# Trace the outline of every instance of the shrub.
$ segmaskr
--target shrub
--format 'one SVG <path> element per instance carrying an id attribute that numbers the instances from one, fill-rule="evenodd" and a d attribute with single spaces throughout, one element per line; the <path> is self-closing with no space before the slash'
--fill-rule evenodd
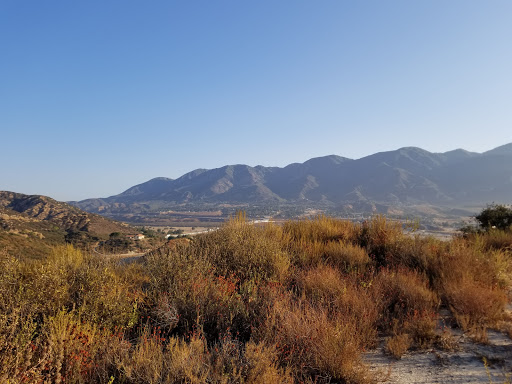
<path id="1" fill-rule="evenodd" d="M 399 224 L 379 216 L 362 225 L 323 217 L 277 226 L 255 227 L 240 216 L 218 231 L 189 240 L 176 241 L 147 255 L 143 263 L 117 264 L 69 247 L 55 247 L 47 259 L 37 260 L 16 258 L 0 251 L 0 382 L 56 382 L 94 383 L 98 382 L 151 383 L 284 383 L 299 382 L 320 384 L 329 382 L 366 383 L 373 380 L 359 356 L 364 350 L 375 346 L 379 335 L 388 336 L 386 349 L 398 358 L 410 347 L 424 348 L 433 344 L 452 350 L 454 342 L 447 332 L 439 336 L 433 331 L 440 299 L 450 308 L 461 327 L 483 341 L 486 327 L 493 325 L 507 329 L 503 315 L 507 288 L 510 284 L 512 272 L 508 231 L 494 230 L 446 242 L 404 235 Z"/>
<path id="2" fill-rule="evenodd" d="M 0 382 L 8 382 L 9 379 L 20 381 L 24 377 L 36 381 L 41 378 L 41 374 L 32 368 L 37 362 L 38 356 L 34 353 L 35 349 L 40 347 L 39 342 L 33 340 L 38 325 L 31 319 L 24 316 L 21 309 L 12 308 L 8 313 L 0 312 Z"/>
<path id="3" fill-rule="evenodd" d="M 489 250 L 508 250 L 508 251 L 512 250 L 512 231 L 498 230 L 492 230 L 479 235 L 482 237 L 486 249 Z M 479 240 L 473 239 L 474 242 Z"/>
<path id="4" fill-rule="evenodd" d="M 395 243 L 393 253 L 389 253 L 387 261 L 389 265 L 395 268 L 404 268 L 417 271 L 423 274 L 429 279 L 430 283 L 438 276 L 438 272 L 435 268 L 436 261 L 444 251 L 446 253 L 447 244 L 440 240 L 430 237 L 423 237 L 417 236 L 405 236 Z"/>
<path id="5" fill-rule="evenodd" d="M 269 310 L 266 323 L 257 331 L 257 337 L 261 340 L 270 343 L 275 343 L 279 353 L 280 365 L 289 365 L 301 380 L 310 378 L 318 382 L 337 380 L 356 383 L 365 383 L 368 379 L 368 375 L 360 359 L 362 344 L 357 335 L 357 330 L 354 323 L 340 315 L 331 317 L 327 311 L 302 300 L 294 301 L 292 297 L 286 294 L 278 296 Z"/>
<path id="6" fill-rule="evenodd" d="M 342 279 L 341 274 L 339 271 L 329 266 L 324 265 L 320 265 L 315 268 L 303 271 L 299 273 L 297 284 L 307 297 L 314 302 L 319 304 L 323 304 L 326 308 L 333 307 L 340 296 L 344 295 L 347 289 L 346 285 Z"/>
<path id="7" fill-rule="evenodd" d="M 447 283 L 445 287 L 445 291 L 448 303 L 454 314 L 458 324 L 462 329 L 478 333 L 485 332 L 485 328 L 496 323 L 502 319 L 504 309 L 507 299 L 505 292 L 487 287 L 473 280 L 470 279 L 455 283 Z"/>
<path id="8" fill-rule="evenodd" d="M 481 227 L 487 230 L 494 228 L 504 230 L 508 230 L 512 224 L 512 208 L 504 205 L 494 203 L 489 205 L 477 215 L 476 214 L 475 218 L 479 223 Z"/>
<path id="9" fill-rule="evenodd" d="M 291 241 L 299 243 L 303 241 L 307 243 L 314 242 L 343 241 L 341 242 L 356 242 L 360 234 L 360 226 L 351 222 L 336 219 L 325 216 L 319 216 L 311 220 L 289 221 L 283 225 L 283 232 L 290 236 Z"/>
<path id="10" fill-rule="evenodd" d="M 264 343 L 257 343 L 257 344 L 251 341 L 246 344 L 245 353 L 245 357 L 248 367 L 248 371 L 246 381 L 247 384 L 265 384 L 269 383 L 284 384 L 292 384 L 294 381 L 289 369 L 279 367 L 279 356 L 276 348 L 273 344 L 268 345 Z"/>
<path id="11" fill-rule="evenodd" d="M 280 237 L 281 232 L 270 226 L 262 228 L 254 226 L 247 222 L 242 218 L 233 219 L 220 229 L 210 234 L 198 237 L 192 247 L 204 254 L 208 261 L 214 265 L 217 273 L 225 276 L 234 275 L 242 281 L 251 280 L 261 280 L 284 281 L 287 277 L 290 264 L 290 257 L 283 249 Z"/>
<path id="12" fill-rule="evenodd" d="M 392 270 L 388 269 L 382 269 L 377 275 L 373 281 L 372 288 L 372 293 L 380 312 L 381 316 L 379 322 L 379 328 L 385 332 L 393 331 L 397 328 L 402 328 L 416 317 L 429 316 L 438 308 L 439 300 L 436 294 L 428 288 L 428 281 L 418 273 L 407 269 Z"/>
<path id="13" fill-rule="evenodd" d="M 51 276 L 59 282 L 56 294 L 60 294 L 57 309 L 64 307 L 70 310 L 74 308 L 80 308 L 82 318 L 112 329 L 116 327 L 131 328 L 138 322 L 139 309 L 144 297 L 136 288 L 136 284 L 129 281 L 130 277 L 118 273 L 114 264 L 81 252 L 70 245 L 63 247 L 56 247 L 51 254 L 44 266 L 46 276 Z M 41 300 L 48 300 L 48 298 L 41 298 Z"/>
<path id="14" fill-rule="evenodd" d="M 378 266 L 385 266 L 393 263 L 393 258 L 397 253 L 397 247 L 404 238 L 401 222 L 387 220 L 383 215 L 377 215 L 370 220 L 363 223 L 359 238 L 359 243 L 362 247 L 366 248 L 368 253 L 376 262 Z"/>
<path id="15" fill-rule="evenodd" d="M 95 340 L 95 330 L 86 325 L 84 326 L 74 318 L 73 314 L 69 314 L 63 311 L 59 311 L 56 315 L 49 318 L 44 321 L 48 324 L 46 337 L 48 343 L 49 355 L 45 370 L 48 378 L 51 378 L 55 383 L 70 382 L 75 382 L 84 376 L 88 376 L 92 368 L 94 356 L 90 355 L 90 346 Z"/>
<path id="16" fill-rule="evenodd" d="M 192 276 L 187 274 L 181 275 L 174 271 L 174 281 L 163 291 L 153 291 L 153 301 L 156 305 L 154 311 L 157 316 L 156 320 L 170 332 L 176 326 L 179 334 L 186 335 L 196 327 L 201 327 L 209 341 L 217 340 L 222 330 L 236 328 L 235 323 L 243 326 L 244 306 L 241 298 L 237 290 L 237 280 L 232 277 L 217 276 L 211 271 L 201 271 Z M 240 330 L 234 329 L 235 332 Z"/>
<path id="17" fill-rule="evenodd" d="M 510 273 L 510 253 L 501 251 L 487 250 L 485 246 L 485 237 L 478 236 L 473 239 L 468 240 L 462 239 L 455 239 L 450 242 L 447 252 L 438 259 L 439 265 L 438 265 L 440 280 L 446 283 L 461 283 L 465 280 L 473 280 L 484 286 L 493 287 L 503 285 Z"/>
<path id="18" fill-rule="evenodd" d="M 161 250 L 150 255 L 146 259 L 146 267 L 151 277 L 150 284 L 150 299 L 154 320 L 168 332 L 175 330 L 179 335 L 186 335 L 200 327 L 209 342 L 217 341 L 223 331 L 228 329 L 246 339 L 250 338 L 250 327 L 255 320 L 251 315 L 260 316 L 259 310 L 253 306 L 258 303 L 258 295 L 257 284 L 250 281 L 242 282 L 236 275 L 223 275 L 200 253 L 195 242 L 192 246 L 176 247 L 171 250 Z M 249 299 L 253 300 L 250 304 Z"/>
<path id="19" fill-rule="evenodd" d="M 337 242 L 330 242 L 325 245 L 324 252 L 324 257 L 326 262 L 337 267 L 341 270 L 346 272 L 359 271 L 364 271 L 366 267 L 371 261 L 365 249 L 356 244 Z"/>
<path id="20" fill-rule="evenodd" d="M 412 340 L 409 334 L 403 333 L 395 335 L 389 337 L 386 341 L 386 352 L 395 358 L 399 360 L 406 351 L 410 348 L 412 344 Z"/>
<path id="21" fill-rule="evenodd" d="M 207 355 L 208 353 L 206 342 L 202 336 L 198 333 L 194 332 L 187 343 L 184 339 L 171 338 L 166 348 L 166 354 L 168 369 L 168 373 L 170 377 L 170 382 L 201 383 L 207 382 L 208 377 L 210 374 L 210 366 Z"/>
<path id="22" fill-rule="evenodd" d="M 339 317 L 353 324 L 356 330 L 358 337 L 358 341 L 363 348 L 373 346 L 376 340 L 376 325 L 378 317 L 378 309 L 373 300 L 368 289 L 364 288 L 360 281 L 351 276 L 344 276 L 337 270 L 330 266 L 320 265 L 318 267 L 304 271 L 298 274 L 297 281 L 297 286 L 299 290 L 299 296 L 308 300 L 313 305 L 328 311 L 329 316 L 333 318 Z"/>
<path id="23" fill-rule="evenodd" d="M 314 220 L 302 222 L 289 222 L 284 225 L 284 230 L 283 241 L 289 242 L 286 246 L 288 250 L 293 256 L 294 263 L 300 268 L 307 268 L 316 266 L 322 263 L 329 264 L 336 267 L 345 272 L 359 272 L 363 271 L 369 263 L 370 259 L 365 249 L 356 244 L 360 230 L 359 226 L 350 222 L 345 222 L 323 217 Z"/>

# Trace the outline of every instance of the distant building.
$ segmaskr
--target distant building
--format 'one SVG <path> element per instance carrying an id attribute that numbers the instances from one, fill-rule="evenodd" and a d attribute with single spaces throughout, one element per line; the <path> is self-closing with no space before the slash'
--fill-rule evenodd
<path id="1" fill-rule="evenodd" d="M 128 238 L 134 240 L 141 240 L 145 238 L 146 237 L 142 234 L 136 234 L 132 235 L 127 235 Z"/>

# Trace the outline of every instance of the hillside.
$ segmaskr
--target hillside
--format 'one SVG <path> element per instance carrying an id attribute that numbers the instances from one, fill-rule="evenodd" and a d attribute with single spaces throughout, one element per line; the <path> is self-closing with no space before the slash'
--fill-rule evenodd
<path id="1" fill-rule="evenodd" d="M 45 196 L 33 195 L 26 195 L 12 192 L 0 191 L 0 248 L 15 254 L 29 254 L 33 256 L 40 256 L 47 253 L 50 247 L 59 244 L 63 244 L 71 236 L 82 241 L 91 240 L 108 236 L 111 232 L 132 233 L 136 230 L 123 223 L 116 222 L 98 215 L 89 213 L 66 203 L 60 202 Z"/>
<path id="2" fill-rule="evenodd" d="M 157 178 L 133 187 L 120 194 L 106 198 L 85 200 L 72 203 L 85 210 L 104 214 L 153 211 L 182 204 L 253 204 L 268 205 L 291 204 L 314 205 L 319 204 L 351 206 L 374 210 L 376 204 L 391 207 L 425 204 L 436 206 L 462 207 L 481 206 L 492 201 L 507 203 L 512 202 L 512 144 L 508 144 L 484 153 L 474 153 L 459 149 L 443 153 L 432 153 L 417 147 L 407 147 L 392 151 L 378 153 L 356 160 L 333 155 L 311 159 L 303 163 L 294 163 L 283 168 L 241 165 L 230 165 L 211 170 L 199 169 L 186 174 L 177 179 Z"/>

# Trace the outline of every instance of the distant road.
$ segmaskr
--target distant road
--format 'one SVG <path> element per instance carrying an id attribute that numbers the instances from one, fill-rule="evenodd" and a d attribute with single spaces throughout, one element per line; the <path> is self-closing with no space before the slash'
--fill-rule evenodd
<path id="1" fill-rule="evenodd" d="M 120 262 L 124 264 L 126 263 L 130 263 L 135 261 L 146 254 L 148 252 L 141 253 L 131 252 L 123 254 L 107 254 L 101 253 L 97 251 L 97 247 L 95 247 L 92 249 L 94 253 L 100 256 L 110 259 L 119 259 Z"/>

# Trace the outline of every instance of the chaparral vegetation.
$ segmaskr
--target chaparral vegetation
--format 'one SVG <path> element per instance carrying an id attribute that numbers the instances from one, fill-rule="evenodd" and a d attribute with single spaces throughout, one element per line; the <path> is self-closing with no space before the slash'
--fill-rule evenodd
<path id="1" fill-rule="evenodd" d="M 397 358 L 410 349 L 450 346 L 449 335 L 436 327 L 439 310 L 443 308 L 450 310 L 459 327 L 477 340 L 484 341 L 488 327 L 498 327 L 506 320 L 504 311 L 512 270 L 512 232 L 498 228 L 443 241 L 404 232 L 400 223 L 378 216 L 364 223 L 355 223 L 324 217 L 276 225 L 254 226 L 241 214 L 216 231 L 198 236 L 192 240 L 180 239 L 148 254 L 137 263 L 123 264 L 69 246 L 56 246 L 47 258 L 33 259 L 3 252 L 0 256 L 0 383 L 366 383 L 378 380 L 378 373 L 370 373 L 362 358 L 364 351 L 374 348 L 380 338 L 385 337 L 388 352 Z"/>

